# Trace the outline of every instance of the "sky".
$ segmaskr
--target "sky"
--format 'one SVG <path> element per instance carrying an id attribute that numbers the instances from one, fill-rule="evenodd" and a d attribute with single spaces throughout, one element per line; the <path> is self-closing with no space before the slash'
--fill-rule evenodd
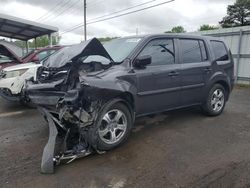
<path id="1" fill-rule="evenodd" d="M 144 3 L 151 2 L 142 6 L 118 13 L 120 14 L 168 1 L 166 0 L 87 0 L 87 27 L 87 38 L 98 37 L 118 37 L 134 35 L 137 33 L 139 34 L 162 33 L 169 30 L 175 26 L 182 25 L 186 31 L 194 31 L 198 30 L 199 26 L 203 24 L 218 25 L 218 23 L 226 14 L 228 4 L 233 4 L 235 0 L 179 0 L 150 9 L 128 15 L 105 21 L 93 23 L 90 23 L 105 18 L 107 18 L 113 13 Z M 59 28 L 59 34 L 61 37 L 60 44 L 73 44 L 81 42 L 84 39 L 83 34 L 83 27 L 64 33 L 77 25 L 82 24 L 84 19 L 84 15 L 83 0 L 0 0 L 0 11 L 1 13 L 30 20 L 57 27 Z M 116 13 L 111 16 L 117 15 Z"/>

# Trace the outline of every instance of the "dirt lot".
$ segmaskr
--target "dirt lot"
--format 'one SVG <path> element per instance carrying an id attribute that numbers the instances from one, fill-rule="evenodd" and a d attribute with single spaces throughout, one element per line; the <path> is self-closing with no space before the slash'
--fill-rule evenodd
<path id="1" fill-rule="evenodd" d="M 117 149 L 102 155 L 93 155 L 83 159 L 78 160 L 70 164 L 57 167 L 55 175 L 44 175 L 40 174 L 40 163 L 43 148 L 47 140 L 48 132 L 48 128 L 45 122 L 36 110 L 25 108 L 0 100 L 0 187 L 78 187 L 113 187 L 117 188 L 122 187 L 250 187 L 250 89 L 242 89 L 235 89 L 226 107 L 225 111 L 220 117 L 212 118 L 203 116 L 197 108 L 191 108 L 179 111 L 171 112 L 152 117 L 143 118 L 138 120 L 132 134 L 127 143 Z"/>

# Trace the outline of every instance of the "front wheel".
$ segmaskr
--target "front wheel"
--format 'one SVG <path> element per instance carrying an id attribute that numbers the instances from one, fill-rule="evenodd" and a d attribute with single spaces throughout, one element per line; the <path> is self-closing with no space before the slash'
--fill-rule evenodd
<path id="1" fill-rule="evenodd" d="M 97 148 L 100 150 L 110 150 L 116 147 L 121 144 L 126 140 L 129 135 L 132 125 L 132 118 L 131 113 L 127 107 L 123 103 L 117 102 L 119 103 L 111 104 L 113 103 L 107 104 L 106 108 L 103 109 L 99 116 L 98 126 L 97 133 L 98 142 L 97 143 Z"/>
<path id="2" fill-rule="evenodd" d="M 206 101 L 202 107 L 202 108 L 205 113 L 206 114 L 210 116 L 216 116 L 220 115 L 223 111 L 225 106 L 226 100 L 226 92 L 225 88 L 221 85 L 219 84 L 215 84 L 210 90 L 207 98 Z"/>

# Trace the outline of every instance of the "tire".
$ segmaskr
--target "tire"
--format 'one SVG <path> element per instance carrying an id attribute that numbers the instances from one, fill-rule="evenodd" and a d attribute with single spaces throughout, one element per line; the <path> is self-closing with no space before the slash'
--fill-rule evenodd
<path id="1" fill-rule="evenodd" d="M 220 84 L 215 84 L 210 90 L 206 100 L 202 107 L 203 112 L 207 115 L 210 116 L 216 116 L 220 115 L 223 111 L 225 107 L 226 101 L 227 92 L 226 91 L 224 87 Z"/>
<path id="2" fill-rule="evenodd" d="M 20 104 L 20 105 L 30 108 L 36 108 L 36 106 L 29 101 L 31 100 L 27 100 L 27 97 L 26 99 L 24 91 L 22 88 L 21 93 L 20 102 L 19 100 Z"/>
<path id="3" fill-rule="evenodd" d="M 33 104 L 24 100 L 21 100 L 19 101 L 20 105 L 21 105 L 28 108 L 32 108 L 33 109 L 37 107 Z"/>
<path id="4" fill-rule="evenodd" d="M 99 112 L 97 127 L 97 149 L 103 151 L 105 151 L 110 150 L 120 145 L 126 141 L 130 133 L 132 126 L 132 116 L 127 106 L 120 102 L 119 102 L 114 103 L 114 101 L 110 101 L 102 110 L 100 114 Z"/>

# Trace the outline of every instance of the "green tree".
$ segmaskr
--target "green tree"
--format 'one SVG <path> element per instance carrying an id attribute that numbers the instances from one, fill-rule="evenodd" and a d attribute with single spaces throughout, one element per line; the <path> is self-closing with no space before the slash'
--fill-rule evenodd
<path id="1" fill-rule="evenodd" d="M 45 36 L 38 37 L 36 40 L 36 45 L 38 48 L 43 47 L 49 46 L 50 43 L 49 38 L 46 34 Z M 60 38 L 55 37 L 57 36 L 52 36 L 52 45 L 58 45 L 60 40 Z M 35 40 L 31 40 L 33 41 L 29 42 L 29 47 L 31 48 L 35 48 Z"/>
<path id="2" fill-rule="evenodd" d="M 200 26 L 199 31 L 205 31 L 210 30 L 214 30 L 220 28 L 217 26 L 213 26 L 206 24 L 204 24 Z"/>
<path id="3" fill-rule="evenodd" d="M 101 37 L 103 38 L 99 38 L 97 39 L 101 42 L 106 42 L 111 40 L 114 39 L 119 38 L 117 37 Z"/>
<path id="4" fill-rule="evenodd" d="M 236 1 L 233 5 L 229 5 L 227 8 L 227 16 L 225 16 L 221 22 L 219 22 L 222 27 L 224 28 L 233 27 L 250 25 L 250 0 L 236 0 Z"/>
<path id="5" fill-rule="evenodd" d="M 183 26 L 177 26 L 175 27 L 174 27 L 170 30 L 172 31 L 167 31 L 164 33 L 185 33 L 186 32 Z"/>

